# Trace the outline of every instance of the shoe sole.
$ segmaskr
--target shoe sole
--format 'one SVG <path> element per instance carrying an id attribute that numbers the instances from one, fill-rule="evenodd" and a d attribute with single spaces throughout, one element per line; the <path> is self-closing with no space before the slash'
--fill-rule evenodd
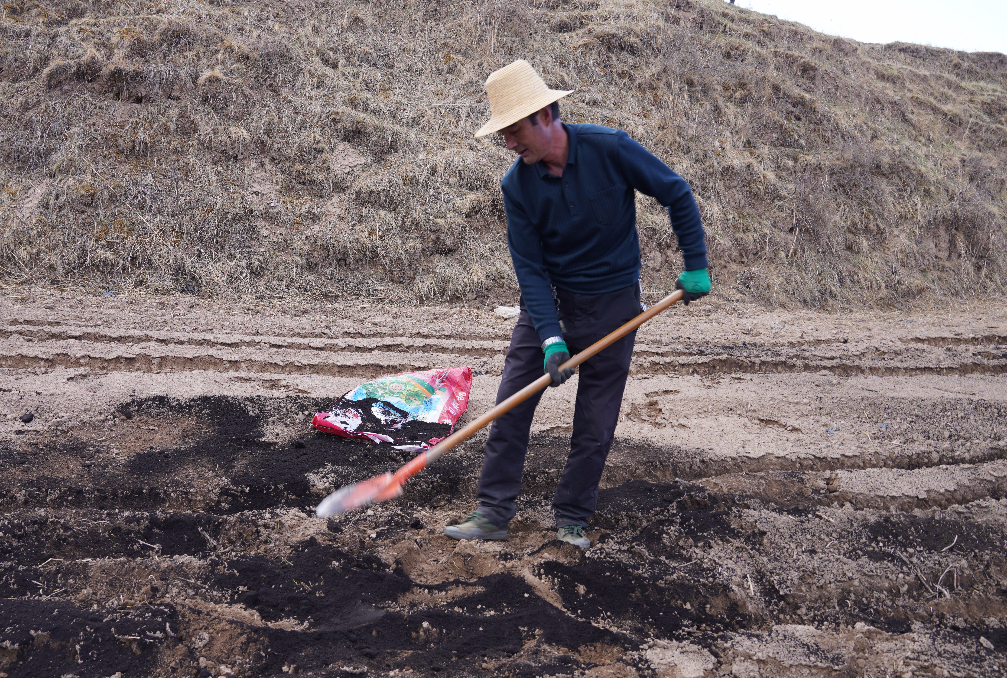
<path id="1" fill-rule="evenodd" d="M 571 541 L 567 540 L 559 539 L 560 542 L 571 544 L 579 548 L 583 549 L 587 549 L 591 547 L 591 543 L 590 540 L 577 540 Z"/>
<path id="2" fill-rule="evenodd" d="M 468 532 L 459 529 L 453 526 L 449 526 L 444 529 L 444 534 L 452 538 L 459 540 L 479 539 L 480 540 L 506 540 L 508 536 L 508 531 L 486 532 L 482 533 Z"/>

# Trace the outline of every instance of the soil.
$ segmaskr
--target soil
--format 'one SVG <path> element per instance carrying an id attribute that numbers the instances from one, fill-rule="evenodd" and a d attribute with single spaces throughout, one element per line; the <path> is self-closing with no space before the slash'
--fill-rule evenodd
<path id="1" fill-rule="evenodd" d="M 819 313 L 745 306 L 712 299 L 672 309 L 642 328 L 587 551 L 556 541 L 549 502 L 568 448 L 576 379 L 547 393 L 537 414 L 518 514 L 507 542 L 458 542 L 442 536 L 443 527 L 472 510 L 483 432 L 409 482 L 402 496 L 338 518 L 318 519 L 312 510 L 328 492 L 400 466 L 409 456 L 385 446 L 312 432 L 309 418 L 365 379 L 406 370 L 468 365 L 476 372 L 467 420 L 491 408 L 513 320 L 482 308 L 415 308 L 268 301 L 227 303 L 175 297 L 84 297 L 27 290 L 0 303 L 0 676 L 480 676 L 992 676 L 1007 672 L 1007 317 L 1002 304 L 963 306 L 942 313 Z"/>

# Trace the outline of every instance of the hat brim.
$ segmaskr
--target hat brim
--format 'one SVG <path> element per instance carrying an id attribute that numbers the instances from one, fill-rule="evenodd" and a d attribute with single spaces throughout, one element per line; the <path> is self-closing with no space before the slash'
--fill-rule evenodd
<path id="1" fill-rule="evenodd" d="M 540 95 L 519 105 L 509 107 L 507 111 L 501 114 L 491 116 L 490 120 L 473 135 L 478 138 L 497 132 L 546 107 L 563 97 L 573 92 L 573 90 L 568 91 L 554 90 L 546 90 Z"/>

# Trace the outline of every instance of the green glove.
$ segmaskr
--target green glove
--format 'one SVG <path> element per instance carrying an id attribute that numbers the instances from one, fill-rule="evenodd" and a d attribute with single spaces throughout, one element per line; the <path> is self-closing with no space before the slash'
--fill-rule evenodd
<path id="1" fill-rule="evenodd" d="M 687 271 L 683 271 L 676 283 L 676 289 L 683 289 L 683 303 L 686 305 L 708 294 L 711 288 L 711 282 L 707 268 Z"/>
<path id="2" fill-rule="evenodd" d="M 569 360 L 570 356 L 568 348 L 564 341 L 552 343 L 545 347 L 544 352 L 544 372 L 548 373 L 552 376 L 553 380 L 550 386 L 558 386 L 563 383 L 574 374 L 574 369 L 559 370 L 559 365 Z"/>

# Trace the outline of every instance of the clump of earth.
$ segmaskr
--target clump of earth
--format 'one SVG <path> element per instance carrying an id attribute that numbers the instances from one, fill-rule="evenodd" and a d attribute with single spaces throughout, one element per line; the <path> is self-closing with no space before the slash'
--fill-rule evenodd
<path id="1" fill-rule="evenodd" d="M 402 497 L 334 518 L 317 518 L 313 509 L 329 491 L 401 466 L 411 455 L 388 447 L 311 431 L 310 417 L 364 380 L 401 371 L 471 365 L 476 375 L 465 422 L 491 408 L 513 320 L 484 309 L 252 304 L 149 298 L 65 298 L 28 294 L 0 302 L 0 627 L 0 676 L 580 676 L 991 676 L 1007 671 L 1007 319 L 1002 306 L 964 307 L 946 315 L 832 314 L 757 308 L 712 300 L 670 310 L 641 329 L 620 422 L 585 551 L 557 541 L 549 502 L 567 453 L 576 380 L 546 393 L 535 422 L 518 513 L 506 542 L 457 542 L 441 530 L 472 510 L 484 434 L 478 435 L 409 482 Z"/>

